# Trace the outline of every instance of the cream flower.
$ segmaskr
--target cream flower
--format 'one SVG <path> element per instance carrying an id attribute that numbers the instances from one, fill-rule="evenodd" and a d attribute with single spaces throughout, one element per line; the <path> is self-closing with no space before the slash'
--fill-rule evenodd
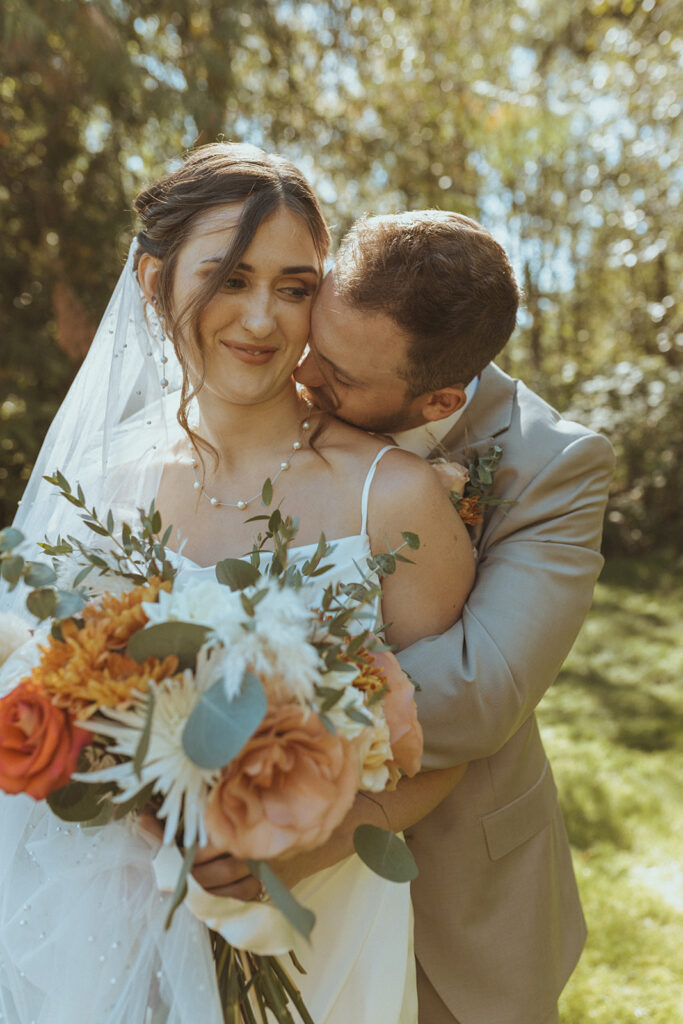
<path id="1" fill-rule="evenodd" d="M 121 791 L 115 802 L 127 802 L 149 783 L 154 783 L 154 792 L 163 794 L 165 798 L 158 817 L 165 818 L 164 843 L 173 843 L 182 810 L 184 825 L 184 844 L 189 847 L 197 838 L 201 846 L 207 843 L 207 835 L 204 820 L 209 790 L 219 777 L 219 771 L 201 769 L 187 757 L 182 744 L 182 736 L 185 725 L 198 700 L 220 677 L 220 660 L 215 652 L 202 649 L 198 655 L 195 675 L 188 669 L 180 677 L 150 683 L 149 690 L 155 699 L 149 747 L 138 777 L 133 761 L 147 717 L 147 701 L 139 697 L 131 707 L 123 711 L 107 709 L 106 716 L 100 714 L 90 720 L 86 726 L 99 734 L 113 738 L 117 744 L 111 749 L 131 759 L 112 767 L 72 776 L 86 782 L 115 781 Z"/>
<path id="2" fill-rule="evenodd" d="M 376 792 L 383 792 L 394 780 L 394 774 L 390 769 L 390 764 L 393 760 L 389 729 L 382 711 L 377 708 L 373 708 L 374 726 L 365 728 L 355 741 L 355 745 L 359 754 L 361 769 L 361 789 Z"/>
<path id="3" fill-rule="evenodd" d="M 247 618 L 239 595 L 217 581 L 208 579 L 183 586 L 176 585 L 172 591 L 160 593 L 158 601 L 153 603 L 144 603 L 143 607 L 151 625 L 172 621 L 180 621 L 198 623 L 211 628 L 224 645 L 228 646 L 240 637 Z"/>
<path id="4" fill-rule="evenodd" d="M 0 613 L 0 665 L 4 664 L 9 657 L 31 638 L 32 632 L 29 623 L 23 618 L 11 612 Z"/>

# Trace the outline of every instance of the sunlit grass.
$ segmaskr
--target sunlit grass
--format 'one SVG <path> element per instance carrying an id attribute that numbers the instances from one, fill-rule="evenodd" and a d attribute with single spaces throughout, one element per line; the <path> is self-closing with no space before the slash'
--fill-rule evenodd
<path id="1" fill-rule="evenodd" d="M 561 1024 L 683 1024 L 680 994 L 683 990 L 683 731 L 683 648 L 679 640 L 683 615 L 683 591 L 676 583 L 676 564 L 665 559 L 614 560 L 603 573 L 589 619 L 558 680 L 538 709 L 542 730 L 556 776 L 572 845 L 576 870 L 590 936 L 582 958 L 561 999 Z"/>

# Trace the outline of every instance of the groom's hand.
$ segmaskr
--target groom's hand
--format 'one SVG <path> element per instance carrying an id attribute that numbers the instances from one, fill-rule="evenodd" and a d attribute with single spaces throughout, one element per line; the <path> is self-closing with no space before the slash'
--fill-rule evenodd
<path id="1" fill-rule="evenodd" d="M 192 875 L 199 884 L 213 895 L 249 901 L 257 899 L 262 890 L 260 881 L 250 874 L 246 861 L 234 857 L 229 853 L 214 846 L 209 842 L 206 846 L 197 848 Z"/>
<path id="2" fill-rule="evenodd" d="M 220 849 L 209 843 L 203 847 L 198 847 L 192 872 L 193 878 L 206 890 L 216 896 L 226 896 L 246 901 L 258 899 L 262 890 L 260 882 L 250 874 L 246 862 L 233 857 L 229 852 Z M 145 812 L 138 819 L 138 826 L 147 836 L 161 844 L 163 837 L 163 827 L 153 813 Z"/>

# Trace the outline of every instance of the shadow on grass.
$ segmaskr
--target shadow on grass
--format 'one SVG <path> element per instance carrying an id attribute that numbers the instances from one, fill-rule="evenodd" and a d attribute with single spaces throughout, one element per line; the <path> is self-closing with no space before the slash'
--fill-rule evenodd
<path id="1" fill-rule="evenodd" d="M 610 741 L 627 748 L 648 752 L 675 749 L 681 742 L 683 735 L 683 717 L 674 702 L 644 689 L 638 689 L 626 683 L 614 682 L 603 673 L 592 670 L 588 676 L 569 667 L 564 669 L 554 686 L 559 688 L 580 691 L 587 695 L 592 703 L 597 703 L 612 723 Z M 547 701 L 544 710 L 545 721 L 549 724 L 561 724 L 567 720 L 566 707 L 560 706 L 554 708 L 551 701 Z M 585 715 L 585 705 L 581 713 Z"/>
<path id="2" fill-rule="evenodd" d="M 631 848 L 632 842 L 630 832 L 621 809 L 614 800 L 609 786 L 600 781 L 599 774 L 575 774 L 565 771 L 563 778 L 560 803 L 570 841 L 573 847 L 584 852 L 599 843 L 609 843 L 618 849 L 627 850 Z"/>

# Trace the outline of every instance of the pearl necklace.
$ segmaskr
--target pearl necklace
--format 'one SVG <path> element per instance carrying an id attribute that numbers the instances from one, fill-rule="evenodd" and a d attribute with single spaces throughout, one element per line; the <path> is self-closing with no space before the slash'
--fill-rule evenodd
<path id="1" fill-rule="evenodd" d="M 197 477 L 198 461 L 194 455 L 190 460 L 194 478 L 194 490 L 199 491 L 209 502 L 213 506 L 217 508 L 235 508 L 241 510 L 246 509 L 251 503 L 262 495 L 262 490 L 249 498 L 231 502 L 223 501 L 207 493 L 202 483 Z M 304 436 L 310 429 L 310 423 L 308 419 L 301 421 L 299 438 L 292 443 L 292 454 L 280 463 L 278 470 L 270 477 L 271 485 L 275 483 L 279 476 L 290 468 L 291 460 L 298 451 L 302 449 Z M 307 402 L 307 412 L 313 408 L 312 403 Z"/>

